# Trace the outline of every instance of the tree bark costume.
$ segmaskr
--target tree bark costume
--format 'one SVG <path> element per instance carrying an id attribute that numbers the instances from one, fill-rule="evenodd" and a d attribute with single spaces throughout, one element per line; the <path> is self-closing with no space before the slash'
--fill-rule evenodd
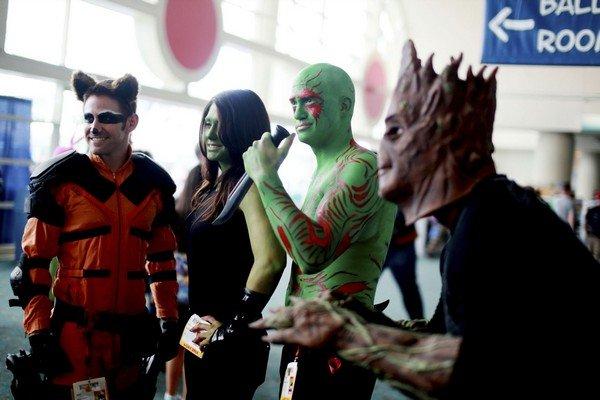
<path id="1" fill-rule="evenodd" d="M 599 347 L 585 328 L 558 332 L 553 328 L 558 317 L 582 321 L 598 307 L 592 296 L 598 281 L 600 269 L 570 229 L 533 193 L 494 172 L 492 135 L 496 104 L 496 70 L 484 78 L 484 68 L 476 75 L 468 68 L 465 81 L 457 77 L 462 55 L 452 60 L 439 76 L 432 68 L 432 56 L 422 65 L 410 40 L 404 48 L 400 76 L 386 121 L 386 134 L 381 144 L 380 181 L 384 197 L 397 202 L 410 221 L 433 213 L 448 225 L 452 233 L 441 258 L 442 288 L 440 302 L 427 330 L 463 338 L 448 386 L 442 388 L 438 395 L 451 398 L 505 398 L 517 396 L 539 397 L 585 393 L 591 380 L 586 371 L 573 369 L 578 355 L 569 349 L 570 344 L 582 339 L 597 356 Z"/>
<path id="2" fill-rule="evenodd" d="M 19 265 L 35 288 L 24 310 L 24 327 L 27 334 L 53 328 L 73 370 L 52 379 L 55 385 L 70 385 L 74 382 L 92 377 L 104 376 L 118 390 L 133 384 L 138 377 L 141 352 L 147 352 L 144 341 L 157 336 L 158 323 L 147 323 L 144 294 L 145 280 L 149 276 L 158 318 L 177 318 L 175 262 L 173 256 L 176 241 L 170 226 L 174 214 L 173 195 L 175 187 L 167 173 L 145 155 L 135 154 L 114 174 L 97 155 L 88 156 L 72 152 L 51 160 L 38 168 L 42 171 L 32 180 L 29 216 L 22 242 L 24 254 Z M 58 257 L 59 265 L 56 279 L 53 285 L 47 268 L 52 257 Z M 51 286 L 56 299 L 54 309 L 47 295 Z"/>

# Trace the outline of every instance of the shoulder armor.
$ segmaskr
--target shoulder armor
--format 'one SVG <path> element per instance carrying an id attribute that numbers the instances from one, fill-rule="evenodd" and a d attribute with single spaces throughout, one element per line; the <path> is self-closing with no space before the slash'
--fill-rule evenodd
<path id="1" fill-rule="evenodd" d="M 26 206 L 26 211 L 29 217 L 35 217 L 49 224 L 59 226 L 63 225 L 64 221 L 64 210 L 55 201 L 52 194 L 51 189 L 66 180 L 65 172 L 76 170 L 78 165 L 83 161 L 81 157 L 88 158 L 74 151 L 70 151 L 54 157 L 38 165 L 34 170 L 30 177 L 29 190 L 30 194 Z"/>
<path id="2" fill-rule="evenodd" d="M 62 168 L 66 165 L 69 165 L 82 156 L 85 157 L 84 155 L 78 153 L 72 150 L 51 158 L 37 165 L 30 177 L 32 180 L 37 179 L 42 179 L 46 176 Z"/>
<path id="3" fill-rule="evenodd" d="M 29 186 L 30 193 L 27 211 L 29 217 L 35 217 L 49 224 L 60 226 L 64 223 L 64 211 L 61 206 L 57 204 L 52 193 L 52 189 L 63 183 L 72 182 L 78 185 L 101 201 L 106 201 L 112 194 L 115 188 L 112 182 L 102 177 L 93 165 L 88 156 L 72 151 L 65 153 L 52 158 L 38 165 L 31 175 Z"/>
<path id="4" fill-rule="evenodd" d="M 134 152 L 132 156 L 132 161 L 134 164 L 134 171 L 126 181 L 121 185 L 120 190 L 126 196 L 135 204 L 139 204 L 148 194 L 152 190 L 157 189 L 160 191 L 163 204 L 163 209 L 156 216 L 152 226 L 170 225 L 174 223 L 176 218 L 173 195 L 175 191 L 176 187 L 171 177 L 166 171 L 150 158 L 144 154 Z"/>
<path id="5" fill-rule="evenodd" d="M 146 179 L 150 178 L 151 182 L 163 192 L 166 194 L 171 195 L 175 192 L 176 186 L 168 172 L 153 160 L 149 157 L 142 153 L 133 152 L 132 156 L 132 160 L 136 169 L 139 169 L 139 172 L 146 176 Z"/>

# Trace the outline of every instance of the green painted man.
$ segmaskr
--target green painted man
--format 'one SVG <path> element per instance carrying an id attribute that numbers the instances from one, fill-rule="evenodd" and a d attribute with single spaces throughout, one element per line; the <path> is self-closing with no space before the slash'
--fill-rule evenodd
<path id="1" fill-rule="evenodd" d="M 361 147 L 353 140 L 351 122 L 355 100 L 354 84 L 346 72 L 331 64 L 316 64 L 303 69 L 295 79 L 290 98 L 299 139 L 310 146 L 317 158 L 317 165 L 302 209 L 298 209 L 286 192 L 277 172 L 278 165 L 287 154 L 295 136 L 288 137 L 277 149 L 272 143 L 267 133 L 244 154 L 245 169 L 256 184 L 273 230 L 294 262 L 286 301 L 289 305 L 290 295 L 306 299 L 315 298 L 326 291 L 335 291 L 352 296 L 369 308 L 373 307 L 374 296 L 391 235 L 396 207 L 378 197 L 377 168 L 376 154 Z M 293 399 L 314 398 L 370 398 L 375 380 L 372 374 L 349 365 L 318 351 L 300 350 L 293 346 L 284 347 L 282 359 L 282 373 L 290 361 L 298 357 L 298 371 Z"/>

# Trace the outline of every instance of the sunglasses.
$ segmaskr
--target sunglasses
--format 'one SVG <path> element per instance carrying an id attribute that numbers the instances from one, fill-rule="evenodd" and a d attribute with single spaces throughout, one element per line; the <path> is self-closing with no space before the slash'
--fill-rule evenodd
<path id="1" fill-rule="evenodd" d="M 115 124 L 124 122 L 128 118 L 122 114 L 111 113 L 113 112 L 103 112 L 97 115 L 96 118 L 99 123 L 106 124 Z M 89 124 L 93 123 L 95 118 L 93 114 L 87 112 L 84 116 L 84 121 Z"/>

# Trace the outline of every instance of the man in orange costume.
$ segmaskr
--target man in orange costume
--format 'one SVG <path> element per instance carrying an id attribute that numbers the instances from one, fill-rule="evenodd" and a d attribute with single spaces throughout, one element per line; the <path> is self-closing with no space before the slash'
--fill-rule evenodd
<path id="1" fill-rule="evenodd" d="M 33 358 L 41 370 L 50 376 L 49 399 L 68 398 L 72 384 L 81 380 L 105 377 L 111 399 L 140 398 L 144 389 L 140 373 L 142 355 L 158 352 L 163 361 L 172 358 L 177 348 L 176 322 L 177 316 L 176 294 L 178 289 L 173 252 L 176 247 L 175 238 L 170 226 L 174 213 L 173 193 L 175 186 L 168 174 L 147 156 L 131 152 L 130 135 L 137 125 L 136 102 L 138 90 L 137 80 L 129 74 L 119 79 L 98 82 L 81 71 L 73 75 L 72 84 L 78 98 L 84 104 L 85 133 L 90 155 L 69 152 L 52 159 L 38 167 L 31 177 L 28 219 L 22 242 L 24 254 L 15 271 L 20 268 L 23 281 L 15 284 L 22 289 L 17 294 L 24 309 L 24 329 L 30 340 Z M 161 329 L 155 318 L 149 320 L 145 307 L 144 289 L 147 276 L 150 281 Z M 53 284 L 48 268 L 52 257 L 58 257 L 59 267 Z M 56 299 L 54 306 L 48 296 L 51 286 Z M 68 368 L 59 368 L 59 359 L 67 360 Z"/>

